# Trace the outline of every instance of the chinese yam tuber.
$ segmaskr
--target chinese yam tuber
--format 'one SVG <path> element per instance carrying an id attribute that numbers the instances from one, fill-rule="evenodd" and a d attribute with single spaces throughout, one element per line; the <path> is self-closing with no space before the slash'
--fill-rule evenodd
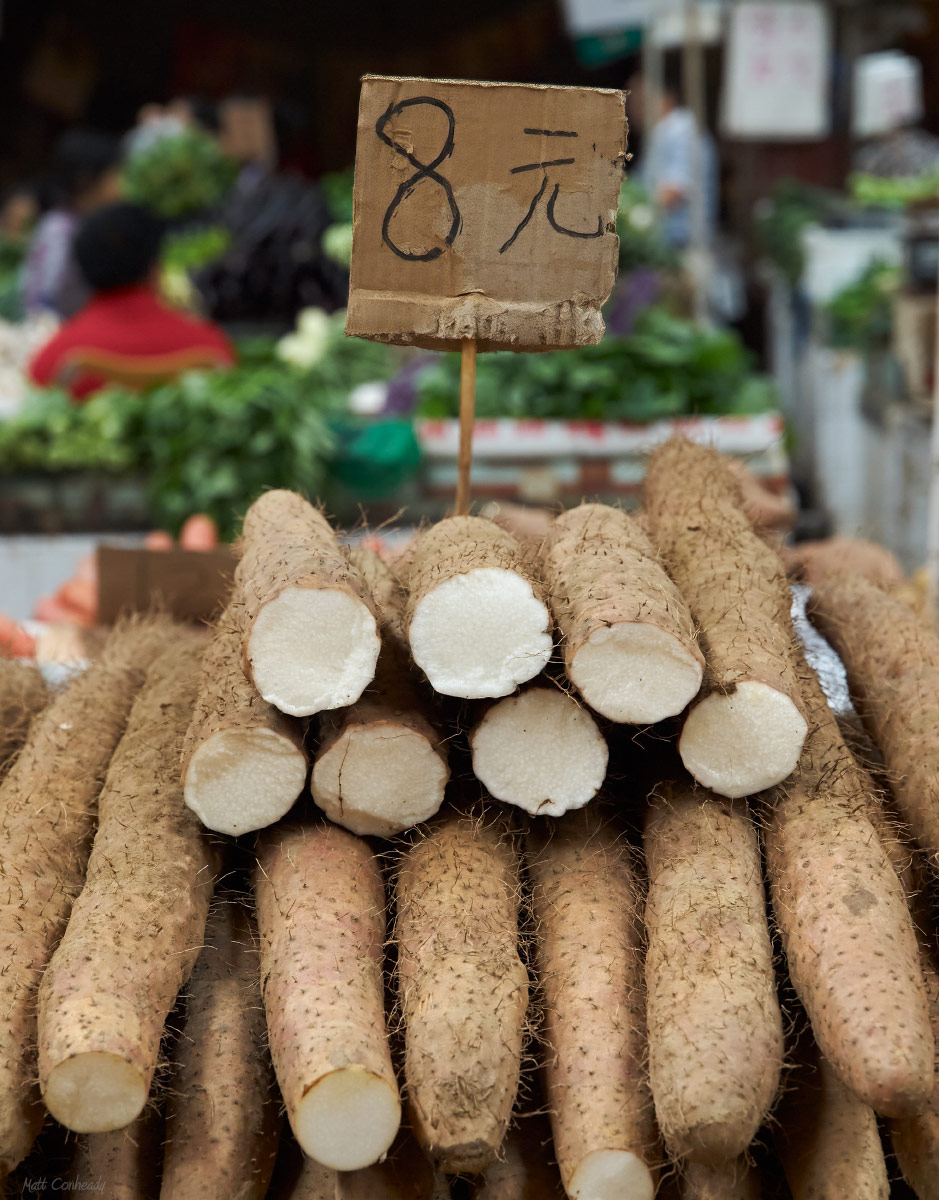
<path id="1" fill-rule="evenodd" d="M 317 827 L 273 830 L 263 838 L 256 877 L 262 992 L 273 1063 L 292 1129 L 303 1151 L 322 1165 L 340 1171 L 358 1170 L 376 1162 L 389 1150 L 400 1125 L 401 1109 L 391 1060 L 383 1008 L 382 950 L 385 930 L 385 897 L 381 873 L 368 844 L 342 829 L 326 824 Z"/>
<path id="2" fill-rule="evenodd" d="M 178 763 L 197 690 L 202 639 L 186 632 L 175 636 L 150 669 L 113 757 L 98 802 L 98 824 L 83 889 L 73 905 L 67 929 L 42 978 L 39 993 L 39 1080 L 46 1107 L 59 1122 L 78 1132 L 105 1132 L 125 1127 L 139 1115 L 147 1099 L 166 1018 L 200 951 L 214 878 L 214 857 L 203 839 L 198 820 L 183 803 Z"/>
<path id="3" fill-rule="evenodd" d="M 236 571 L 235 595 L 221 616 L 203 660 L 201 681 L 195 709 L 184 746 L 182 765 L 185 801 L 208 829 L 235 836 L 273 824 L 287 813 L 303 790 L 307 774 L 307 759 L 303 744 L 304 725 L 264 701 L 243 673 L 242 648 L 247 620 Z"/>
<path id="4" fill-rule="evenodd" d="M 567 674 L 586 702 L 604 717 L 619 722 L 650 724 L 681 713 L 699 692 L 705 662 L 695 640 L 694 626 L 685 602 L 659 562 L 641 525 L 621 510 L 599 504 L 583 504 L 560 515 L 547 539 L 541 557 L 553 615 L 561 637 Z"/>
<path id="5" fill-rule="evenodd" d="M 518 955 L 518 861 L 503 824 L 453 815 L 434 826 L 405 855 L 397 881 L 398 984 L 406 1041 L 405 1078 L 414 1133 L 435 1164 L 448 1173 L 483 1171 L 495 1160 L 509 1123 L 517 1091 L 528 997 L 528 974 Z"/>
<path id="6" fill-rule="evenodd" d="M 510 534 L 484 518 L 464 516 L 444 519 L 417 537 L 410 551 L 408 633 L 413 658 L 439 693 L 466 698 L 489 698 L 507 696 L 520 684 L 540 673 L 553 651 L 549 611 L 519 543 Z"/>
<path id="7" fill-rule="evenodd" d="M 5 774 L 13 757 L 25 740 L 32 720 L 50 698 L 41 673 L 36 665 L 0 659 L 0 781 Z"/>
<path id="8" fill-rule="evenodd" d="M 244 552 L 239 568 L 249 623 L 244 640 L 245 671 L 265 701 L 296 717 L 353 704 L 374 676 L 380 643 L 373 607 L 360 573 L 353 567 L 326 519 L 298 494 L 277 489 L 264 494 L 248 509 L 243 526 Z"/>
<path id="9" fill-rule="evenodd" d="M 41 975 L 63 933 L 74 897 L 81 889 L 94 826 L 96 801 L 112 754 L 122 734 L 135 696 L 152 661 L 160 652 L 170 628 L 167 622 L 144 619 L 120 625 L 110 636 L 100 655 L 85 672 L 72 680 L 32 722 L 27 741 L 0 788 L 0 985 L 0 1179 L 26 1156 L 43 1120 L 35 1083 L 36 991 Z"/>
<path id="10" fill-rule="evenodd" d="M 163 1162 L 161 1200 L 194 1200 L 208 1196 L 217 1200 L 264 1200 L 274 1170 L 280 1126 L 273 1073 L 265 1043 L 264 1017 L 260 994 L 259 960 L 251 921 L 239 899 L 230 896 L 209 915 L 205 943 L 190 979 L 185 1019 L 176 1047 L 176 1067 L 167 1104 L 166 1147 Z"/>
<path id="11" fill-rule="evenodd" d="M 609 754 L 607 744 L 589 710 L 557 687 L 534 683 L 517 694 L 493 703 L 469 735 L 474 773 L 494 798 L 518 806 L 533 815 L 556 816 L 584 806 L 598 793 L 605 779 Z"/>
<path id="12" fill-rule="evenodd" d="M 394 575 L 374 551 L 354 547 L 349 556 L 363 576 L 379 614 L 382 644 L 375 678 L 360 699 L 346 709 L 323 715 L 320 722 L 320 744 L 310 782 L 314 799 L 330 819 L 358 834 L 389 837 L 431 817 L 440 807 L 449 775 L 445 745 L 433 723 L 430 707 L 411 664 L 404 623 L 405 596 Z"/>
<path id="13" fill-rule="evenodd" d="M 690 785 L 661 785 L 647 812 L 644 841 L 649 877 L 646 917 L 648 949 L 645 963 L 650 1077 L 659 1129 L 672 1156 L 714 1165 L 744 1154 L 771 1107 L 777 1092 L 783 1052 L 782 1021 L 776 991 L 757 836 L 743 805 L 720 800 Z"/>
<path id="14" fill-rule="evenodd" d="M 924 1108 L 933 1089 L 933 1043 L 916 935 L 902 884 L 868 816 L 867 782 L 844 742 L 815 675 L 803 660 L 800 670 L 803 698 L 811 726 L 805 752 L 795 776 L 774 790 L 765 841 L 767 870 L 774 914 L 786 952 L 791 980 L 808 1015 L 817 1045 L 843 1083 L 877 1113 L 901 1116 Z"/>
<path id="15" fill-rule="evenodd" d="M 635 1200 L 651 1200 L 656 1187 L 651 1165 L 655 1160 L 654 1122 L 645 1065 L 645 1029 L 641 918 L 638 908 L 638 885 L 624 849 L 592 809 L 568 818 L 551 834 L 529 835 L 528 860 L 537 930 L 537 967 L 544 1003 L 545 1083 L 557 1159 L 567 1194 L 580 1200 L 606 1200 L 610 1196 L 628 1196 Z"/>
<path id="16" fill-rule="evenodd" d="M 813 618 L 844 662 L 851 691 L 867 730 L 880 749 L 897 806 L 913 834 L 934 865 L 939 869 L 939 741 L 936 730 L 936 714 L 939 709 L 939 638 L 904 602 L 881 591 L 875 584 L 859 576 L 836 575 L 818 582 L 811 605 Z"/>
<path id="17" fill-rule="evenodd" d="M 701 697 L 692 704 L 680 734 L 679 751 L 686 767 L 701 784 L 732 799 L 749 795 L 783 781 L 797 766 L 807 730 L 798 683 L 788 583 L 780 559 L 754 532 L 742 508 L 737 481 L 720 453 L 675 437 L 651 455 L 646 484 L 646 501 L 654 542 L 698 625 L 706 667 Z"/>

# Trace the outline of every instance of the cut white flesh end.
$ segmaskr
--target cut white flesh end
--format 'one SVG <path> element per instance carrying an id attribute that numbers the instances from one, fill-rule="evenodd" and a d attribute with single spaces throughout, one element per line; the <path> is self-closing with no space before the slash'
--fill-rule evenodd
<path id="1" fill-rule="evenodd" d="M 591 1152 L 582 1159 L 568 1184 L 567 1191 L 572 1200 L 652 1200 L 655 1190 L 652 1174 L 641 1158 L 629 1151 L 608 1149 Z"/>
<path id="2" fill-rule="evenodd" d="M 684 765 L 697 781 L 719 794 L 731 798 L 745 797 L 780 783 L 792 773 L 798 763 L 807 731 L 807 723 L 790 697 L 768 685 L 757 681 L 744 681 L 730 695 L 714 692 L 692 708 L 684 724 L 679 742 L 679 751 Z"/>
<path id="3" fill-rule="evenodd" d="M 473 771 L 494 798 L 517 806 L 534 815 L 557 816 L 587 804 L 596 794 L 605 779 L 608 761 L 608 746 L 589 711 L 561 691 L 537 686 L 493 705 L 471 735 Z"/>
<path id="4" fill-rule="evenodd" d="M 148 1092 L 147 1082 L 139 1070 L 117 1055 L 106 1052 L 85 1052 L 66 1060 L 51 1069 L 43 1094 L 44 1105 L 59 1123 L 78 1133 L 103 1133 L 123 1128 L 135 1120 L 145 1106 Z"/>
<path id="5" fill-rule="evenodd" d="M 349 705 L 357 700 L 374 675 L 381 642 L 374 617 L 364 602 L 340 589 L 288 587 L 261 608 L 251 627 L 247 650 L 254 683 L 263 699 L 289 715 L 302 716 Z"/>
<path id="6" fill-rule="evenodd" d="M 570 667 L 570 678 L 588 704 L 603 716 L 613 721 L 637 724 L 653 724 L 682 712 L 700 690 L 703 674 L 702 662 L 679 638 L 652 624 L 631 621 L 595 630 L 577 652 Z"/>
<path id="7" fill-rule="evenodd" d="M 223 730 L 211 737 L 194 751 L 185 776 L 184 799 L 207 829 L 235 836 L 272 825 L 289 811 L 302 791 L 306 781 L 306 759 L 295 743 L 269 728 Z"/>
<path id="8" fill-rule="evenodd" d="M 312 773 L 311 788 L 314 800 L 330 819 L 356 834 L 389 837 L 430 818 L 441 807 L 449 769 L 425 736 L 405 726 L 388 722 L 351 728 L 342 734 L 324 755 L 317 759 Z"/>
<path id="9" fill-rule="evenodd" d="M 530 584 L 516 572 L 498 568 L 479 568 L 450 578 L 428 592 L 417 604 L 408 630 L 413 658 L 438 693 L 465 698 L 501 697 L 511 694 L 519 684 L 539 675 L 552 653 L 552 641 L 547 607 L 535 596 Z"/>
<path id="10" fill-rule="evenodd" d="M 353 1066 L 337 1070 L 323 1077 L 309 1089 L 297 1107 L 294 1131 L 303 1152 L 325 1166 L 341 1171 L 358 1170 L 378 1162 L 389 1149 L 398 1131 L 401 1118 L 400 1102 L 396 1091 L 383 1079 L 360 1067 Z"/>

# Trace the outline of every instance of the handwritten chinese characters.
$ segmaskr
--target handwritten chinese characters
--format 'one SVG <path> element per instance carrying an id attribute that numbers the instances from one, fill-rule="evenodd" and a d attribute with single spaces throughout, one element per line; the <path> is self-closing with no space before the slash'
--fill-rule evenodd
<path id="1" fill-rule="evenodd" d="M 607 90 L 370 77 L 363 80 L 357 142 L 353 258 L 347 332 L 386 341 L 446 348 L 472 337 L 484 348 L 544 349 L 598 341 L 604 330 L 599 310 L 612 288 L 618 248 L 614 218 L 625 158 L 626 128 L 622 93 Z"/>

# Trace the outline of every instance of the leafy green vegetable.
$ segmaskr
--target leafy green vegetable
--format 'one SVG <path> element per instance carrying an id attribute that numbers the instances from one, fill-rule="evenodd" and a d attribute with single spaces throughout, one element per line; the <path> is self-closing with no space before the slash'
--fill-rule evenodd
<path id="1" fill-rule="evenodd" d="M 892 329 L 893 299 L 900 287 L 901 273 L 898 268 L 877 259 L 853 283 L 841 289 L 824 308 L 828 329 L 828 343 L 836 348 L 873 349 L 886 346 L 890 340 Z"/>
<path id="2" fill-rule="evenodd" d="M 221 258 L 228 251 L 231 241 L 231 236 L 227 230 L 219 226 L 209 226 L 202 228 L 175 233 L 165 238 L 161 251 L 162 266 L 169 269 L 189 272 L 197 270 Z"/>
<path id="3" fill-rule="evenodd" d="M 914 204 L 939 200 L 939 169 L 916 176 L 882 177 L 857 172 L 850 176 L 848 182 L 849 191 L 857 202 L 865 206 L 888 208 L 899 208 Z"/>
<path id="4" fill-rule="evenodd" d="M 62 392 L 37 392 L 18 415 L 0 423 L 0 471 L 143 473 L 147 477 L 151 512 L 155 524 L 175 532 L 192 512 L 206 512 L 216 520 L 224 536 L 234 536 L 240 516 L 255 497 L 268 487 L 286 487 L 313 495 L 323 491 L 336 441 L 334 419 L 347 410 L 349 391 L 360 384 L 389 376 L 394 362 L 386 346 L 342 337 L 342 313 L 330 318 L 327 351 L 312 369 L 300 372 L 274 357 L 272 342 L 255 341 L 244 363 L 228 371 L 192 373 L 143 393 L 112 387 L 81 405 L 74 405 Z"/>
<path id="5" fill-rule="evenodd" d="M 761 202 L 755 225 L 756 240 L 762 254 L 776 265 L 793 287 L 799 282 L 805 267 L 805 254 L 801 237 L 807 225 L 824 220 L 831 208 L 832 200 L 827 193 L 797 180 L 787 179 L 778 182 L 771 197 Z"/>
<path id="6" fill-rule="evenodd" d="M 660 220 L 650 197 L 638 183 L 627 178 L 621 186 L 616 224 L 619 241 L 619 265 L 621 272 L 644 267 L 670 269 L 677 267 L 678 257 L 674 249 L 667 244 L 662 236 Z"/>
<path id="7" fill-rule="evenodd" d="M 190 128 L 176 135 L 161 138 L 132 156 L 124 167 L 122 185 L 126 199 L 148 206 L 162 218 L 171 220 L 213 208 L 221 201 L 234 184 L 237 174 L 237 164 L 222 152 L 216 140 L 201 130 Z"/>
<path id="8" fill-rule="evenodd" d="M 731 331 L 702 330 L 690 322 L 672 316 L 662 308 L 651 307 L 639 316 L 634 334 L 623 338 L 609 336 L 597 345 L 533 355 L 498 352 L 481 356 L 478 362 L 476 411 L 479 417 L 619 420 L 640 423 L 687 414 L 748 414 L 772 410 L 778 402 L 772 382 L 752 373 L 749 354 Z M 454 417 L 458 415 L 459 355 L 450 355 L 421 371 L 417 381 L 419 414 L 428 417 Z"/>
<path id="9" fill-rule="evenodd" d="M 325 195 L 330 214 L 334 222 L 342 224 L 353 222 L 353 212 L 354 170 L 351 166 L 343 170 L 325 173 L 319 178 L 319 183 Z"/>

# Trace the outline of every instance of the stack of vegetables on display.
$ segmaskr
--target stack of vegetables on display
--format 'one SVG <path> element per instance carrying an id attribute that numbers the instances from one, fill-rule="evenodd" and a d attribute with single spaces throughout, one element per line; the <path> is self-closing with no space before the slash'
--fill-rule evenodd
<path id="1" fill-rule="evenodd" d="M 676 437 L 651 457 L 641 515 L 587 503 L 556 517 L 543 537 L 521 540 L 481 516 L 454 516 L 422 529 L 392 560 L 342 545 L 322 513 L 294 492 L 268 491 L 247 510 L 229 603 L 209 634 L 146 615 L 116 626 L 85 672 L 51 695 L 29 665 L 2 663 L 0 766 L 0 1172 L 14 1196 L 40 1173 L 129 1197 L 281 1197 L 295 1200 L 717 1197 L 886 1198 L 894 1171 L 924 1200 L 939 1196 L 939 1086 L 934 1074 L 939 992 L 930 883 L 939 855 L 939 759 L 932 715 L 939 697 L 939 640 L 882 580 L 814 563 L 810 615 L 841 657 L 795 611 L 783 561 L 764 529 L 752 525 L 736 471 L 716 451 Z"/>

